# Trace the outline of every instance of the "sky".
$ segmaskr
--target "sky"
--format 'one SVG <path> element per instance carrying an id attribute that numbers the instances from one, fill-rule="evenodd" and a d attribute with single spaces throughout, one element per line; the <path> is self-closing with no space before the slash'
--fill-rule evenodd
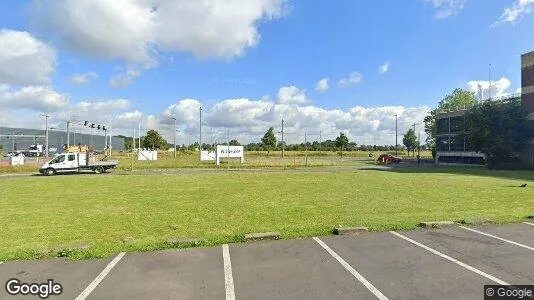
<path id="1" fill-rule="evenodd" d="M 199 110 L 202 106 L 202 127 L 205 142 L 224 141 L 227 134 L 243 143 L 258 142 L 270 126 L 275 127 L 279 139 L 282 119 L 287 142 L 303 142 L 305 133 L 309 140 L 332 139 L 342 131 L 357 144 L 395 144 L 395 113 L 398 118 L 398 138 L 415 124 L 424 141 L 423 118 L 443 98 L 457 87 L 472 91 L 482 98 L 503 96 L 520 92 L 520 55 L 534 50 L 534 0 L 338 0 L 203 0 L 25 0 L 2 2 L 0 12 L 0 126 L 28 128 L 44 128 L 44 113 L 50 114 L 49 124 L 53 128 L 65 128 L 67 120 L 109 125 L 113 134 L 133 135 L 133 128 L 156 129 L 172 143 L 175 117 L 178 143 L 198 141 Z M 83 132 L 90 129 L 75 125 L 76 130 Z"/>

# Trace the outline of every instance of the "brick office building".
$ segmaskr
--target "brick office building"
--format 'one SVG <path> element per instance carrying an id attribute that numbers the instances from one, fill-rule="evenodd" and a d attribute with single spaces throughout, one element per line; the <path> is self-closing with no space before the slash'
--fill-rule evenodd
<path id="1" fill-rule="evenodd" d="M 463 135 L 465 132 L 463 125 L 463 117 L 470 107 L 459 107 L 451 110 L 438 110 L 436 116 L 436 163 L 485 164 L 485 155 L 470 149 L 468 144 Z M 490 99 L 493 101 L 498 101 L 502 102 L 515 101 L 520 101 L 523 107 L 529 115 L 528 118 L 534 121 L 534 51 L 521 55 L 521 94 L 508 95 L 504 97 Z M 528 164 L 534 165 L 534 144 L 524 149 L 522 155 L 523 161 Z"/>

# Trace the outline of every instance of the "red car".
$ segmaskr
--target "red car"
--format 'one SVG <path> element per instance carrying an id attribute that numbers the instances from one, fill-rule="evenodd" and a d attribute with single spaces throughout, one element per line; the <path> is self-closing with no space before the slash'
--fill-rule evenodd
<path id="1" fill-rule="evenodd" d="M 380 163 L 388 164 L 393 163 L 398 163 L 402 162 L 402 159 L 398 157 L 394 156 L 390 154 L 382 154 L 377 158 L 377 162 Z"/>

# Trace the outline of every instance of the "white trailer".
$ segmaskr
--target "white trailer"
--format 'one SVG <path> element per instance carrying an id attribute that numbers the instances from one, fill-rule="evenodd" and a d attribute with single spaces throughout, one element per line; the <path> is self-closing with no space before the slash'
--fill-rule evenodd
<path id="1" fill-rule="evenodd" d="M 114 160 L 108 161 L 92 161 L 87 153 L 65 153 L 58 155 L 51 160 L 42 165 L 39 170 L 40 173 L 51 176 L 57 173 L 79 173 L 83 171 L 90 170 L 97 174 L 103 173 L 111 169 L 115 169 L 119 162 Z"/>

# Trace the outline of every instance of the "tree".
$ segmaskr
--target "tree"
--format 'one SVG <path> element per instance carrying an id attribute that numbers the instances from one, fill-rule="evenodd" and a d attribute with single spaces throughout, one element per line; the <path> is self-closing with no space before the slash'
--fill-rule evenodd
<path id="1" fill-rule="evenodd" d="M 413 152 L 413 156 L 415 156 L 415 149 L 417 146 L 418 145 L 417 138 L 413 129 L 409 129 L 403 138 L 403 143 L 406 147 L 409 155 L 410 150 L 414 151 Z"/>
<path id="2" fill-rule="evenodd" d="M 230 140 L 229 145 L 232 146 L 239 146 L 241 145 L 238 141 L 234 139 L 235 140 Z"/>
<path id="3" fill-rule="evenodd" d="M 142 140 L 142 146 L 143 148 L 154 149 L 166 149 L 168 148 L 168 144 L 166 140 L 155 130 L 149 130 L 147 133 L 146 137 Z"/>
<path id="4" fill-rule="evenodd" d="M 341 149 L 341 158 L 343 154 L 343 148 L 346 148 L 349 142 L 349 141 L 346 135 L 342 132 L 340 132 L 340 135 L 336 138 L 335 143 L 336 147 L 337 147 Z"/>
<path id="5" fill-rule="evenodd" d="M 124 142 L 124 149 L 128 151 L 132 150 L 133 146 L 133 138 L 131 137 L 125 137 L 123 138 Z"/>
<path id="6" fill-rule="evenodd" d="M 424 119 L 424 123 L 425 131 L 427 134 L 426 143 L 428 147 L 432 149 L 435 148 L 435 140 L 436 130 L 435 121 L 436 111 L 439 109 L 452 109 L 465 106 L 471 106 L 477 103 L 476 95 L 472 92 L 466 91 L 462 89 L 455 89 L 452 94 L 448 95 L 438 103 L 437 109 L 430 112 Z"/>
<path id="7" fill-rule="evenodd" d="M 261 140 L 264 145 L 267 146 L 268 152 L 269 155 L 270 149 L 271 147 L 275 148 L 277 142 L 276 138 L 274 134 L 274 128 L 272 127 L 270 127 Z"/>
<path id="8" fill-rule="evenodd" d="M 519 101 L 512 101 L 503 103 L 488 101 L 480 105 L 474 107 L 465 114 L 465 121 L 467 145 L 472 150 L 486 154 L 489 169 L 501 163 L 515 162 L 519 160 L 519 155 L 532 138 L 532 130 L 534 129 L 531 122 L 526 119 L 526 114 Z"/>

